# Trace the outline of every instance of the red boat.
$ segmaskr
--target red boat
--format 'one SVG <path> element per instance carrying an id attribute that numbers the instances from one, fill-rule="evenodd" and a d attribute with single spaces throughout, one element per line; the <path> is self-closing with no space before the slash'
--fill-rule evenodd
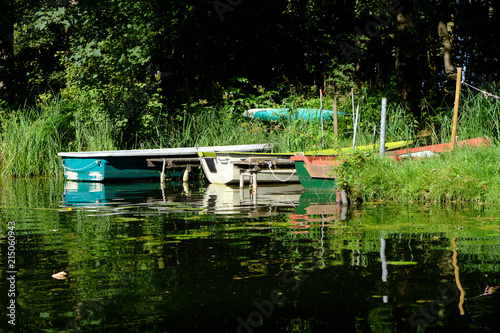
<path id="1" fill-rule="evenodd" d="M 410 157 L 424 157 L 435 156 L 442 152 L 451 151 L 451 143 L 442 143 L 444 144 L 439 144 L 420 147 L 405 149 L 398 150 L 395 159 L 405 158 Z M 456 143 L 457 147 L 462 147 L 466 146 L 473 147 L 489 146 L 491 142 L 489 139 L 483 138 L 474 138 L 476 139 L 471 139 L 460 141 Z"/>

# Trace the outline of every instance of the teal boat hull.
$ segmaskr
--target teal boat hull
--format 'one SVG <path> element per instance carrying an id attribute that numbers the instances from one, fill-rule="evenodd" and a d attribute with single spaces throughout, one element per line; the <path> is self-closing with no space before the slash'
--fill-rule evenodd
<path id="1" fill-rule="evenodd" d="M 246 115 L 252 118 L 267 121 L 276 121 L 284 118 L 293 119 L 302 119 L 308 121 L 317 121 L 321 119 L 321 110 L 319 109 L 299 108 L 295 110 L 291 110 L 287 108 L 280 109 L 263 109 L 251 110 L 247 111 Z M 331 110 L 322 110 L 324 121 L 333 121 L 334 117 L 334 112 Z M 348 113 L 342 112 L 337 112 L 338 116 L 343 116 L 348 115 Z"/>
<path id="2" fill-rule="evenodd" d="M 336 187 L 336 180 L 332 178 L 315 178 L 311 177 L 305 166 L 305 161 L 295 161 L 295 165 L 300 184 L 306 189 L 310 190 L 323 191 L 335 191 Z"/>
<path id="3" fill-rule="evenodd" d="M 101 181 L 125 179 L 145 179 L 160 178 L 161 172 L 161 167 L 148 167 L 146 159 L 142 157 L 108 157 L 99 159 L 93 158 L 65 158 L 62 162 L 66 180 L 85 181 Z M 182 176 L 182 170 L 167 170 L 165 174 L 167 178 Z"/>

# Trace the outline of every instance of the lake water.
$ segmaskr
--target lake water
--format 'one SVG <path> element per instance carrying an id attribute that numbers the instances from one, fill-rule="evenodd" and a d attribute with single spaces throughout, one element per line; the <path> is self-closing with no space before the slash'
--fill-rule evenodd
<path id="1" fill-rule="evenodd" d="M 247 188 L 194 184 L 168 183 L 163 189 L 156 181 L 120 184 L 80 183 L 39 179 L 20 180 L 4 179 L 0 181 L 0 219 L 1 307 L 0 332 L 374 332 L 500 332 L 500 209 L 480 206 L 446 207 L 366 203 L 359 207 L 348 209 L 336 206 L 331 195 L 305 191 L 298 185 L 260 186 L 256 198 Z"/>

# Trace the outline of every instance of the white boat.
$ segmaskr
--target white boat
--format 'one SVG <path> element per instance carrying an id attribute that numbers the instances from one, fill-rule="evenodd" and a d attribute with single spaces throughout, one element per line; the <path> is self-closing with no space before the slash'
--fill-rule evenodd
<path id="1" fill-rule="evenodd" d="M 296 172 L 295 165 L 290 162 L 290 156 L 294 154 L 265 154 L 267 153 L 256 154 L 240 152 L 218 152 L 214 153 L 206 152 L 199 152 L 201 166 L 207 179 L 213 184 L 224 184 L 239 183 L 241 172 L 247 171 L 242 164 L 247 162 L 250 169 L 258 165 L 260 171 L 256 173 L 257 183 L 287 183 L 300 182 Z"/>

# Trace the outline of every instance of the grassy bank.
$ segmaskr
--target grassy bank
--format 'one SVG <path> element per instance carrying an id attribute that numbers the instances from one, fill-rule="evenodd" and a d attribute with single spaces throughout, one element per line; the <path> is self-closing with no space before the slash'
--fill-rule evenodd
<path id="1" fill-rule="evenodd" d="M 413 202 L 430 203 L 472 202 L 489 204 L 500 203 L 500 147 L 494 143 L 493 146 L 477 148 L 461 147 L 452 152 L 444 153 L 435 157 L 408 159 L 400 161 L 395 161 L 387 157 L 381 158 L 376 155 L 366 156 L 355 167 L 347 166 L 340 172 L 339 185 L 347 189 L 351 198 L 364 201 L 394 201 L 404 203 Z"/>

